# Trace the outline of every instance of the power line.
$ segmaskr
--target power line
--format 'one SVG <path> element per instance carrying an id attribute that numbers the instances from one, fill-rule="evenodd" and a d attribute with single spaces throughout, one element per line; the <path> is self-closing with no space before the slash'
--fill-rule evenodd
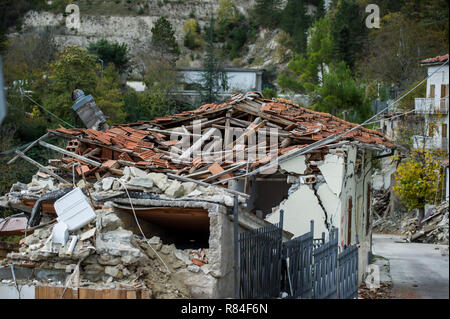
<path id="1" fill-rule="evenodd" d="M 362 123 L 343 133 L 337 136 L 335 140 L 338 140 L 345 135 L 357 129 L 358 128 L 368 124 L 368 123 L 381 114 L 408 95 L 425 81 L 437 72 L 447 64 L 448 64 L 449 60 L 448 60 L 444 63 L 437 69 L 432 73 L 426 77 L 420 82 L 406 93 L 396 100 L 394 101 L 385 108 L 373 116 Z"/>
<path id="2" fill-rule="evenodd" d="M 389 121 L 395 119 L 395 118 L 403 116 L 412 112 L 416 110 L 414 109 L 412 109 L 408 111 L 391 117 L 384 120 Z M 364 124 L 365 125 L 367 125 L 377 123 L 383 120 L 384 119 L 381 119 L 377 120 Z"/>

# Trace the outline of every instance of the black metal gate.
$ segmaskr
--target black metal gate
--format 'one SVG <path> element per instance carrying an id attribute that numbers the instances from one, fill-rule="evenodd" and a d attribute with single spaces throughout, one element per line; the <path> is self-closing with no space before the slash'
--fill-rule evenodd
<path id="1" fill-rule="evenodd" d="M 339 269 L 338 272 L 338 295 L 340 299 L 353 299 L 357 298 L 358 294 L 358 250 L 357 245 L 353 245 L 346 248 L 343 252 L 339 253 L 338 260 Z"/>
<path id="2" fill-rule="evenodd" d="M 240 234 L 239 242 L 240 256 L 240 273 L 239 294 L 240 298 L 274 298 L 279 297 L 281 282 L 282 228 L 282 211 L 280 217 L 280 222 L 274 225 L 270 225 L 262 228 L 245 232 Z"/>
<path id="3" fill-rule="evenodd" d="M 311 225 L 310 232 L 283 243 L 283 259 L 285 260 L 286 264 L 285 286 L 289 289 L 291 298 L 298 298 L 307 299 L 312 298 L 312 283 L 313 245 L 314 223 L 312 220 Z"/>
<path id="4" fill-rule="evenodd" d="M 337 297 L 337 266 L 338 244 L 338 236 L 337 229 L 331 228 L 329 241 L 314 249 L 313 254 L 313 260 L 314 264 L 313 271 L 313 291 L 315 299 L 328 299 Z"/>

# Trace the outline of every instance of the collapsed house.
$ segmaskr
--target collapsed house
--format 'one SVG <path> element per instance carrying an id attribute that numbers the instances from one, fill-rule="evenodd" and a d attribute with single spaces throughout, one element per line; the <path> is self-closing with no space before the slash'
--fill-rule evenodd
<path id="1" fill-rule="evenodd" d="M 194 110 L 155 119 L 110 127 L 94 118 L 97 110 L 80 115 L 84 122 L 96 123 L 96 128 L 58 128 L 52 130 L 29 146 L 38 144 L 62 154 L 62 158 L 49 160 L 49 166 L 41 166 L 23 153 L 18 151 L 16 156 L 40 166 L 39 171 L 28 185 L 16 183 L 0 202 L 2 206 L 16 209 L 27 213 L 27 233 L 18 252 L 12 252 L 2 261 L 3 265 L 62 271 L 66 274 L 53 283 L 37 277 L 35 286 L 53 285 L 80 296 L 82 289 L 107 289 L 118 288 L 140 290 L 132 296 L 163 298 L 224 298 L 233 296 L 233 207 L 239 210 L 239 231 L 258 228 L 279 221 L 280 210 L 284 211 L 283 238 L 287 239 L 309 232 L 310 220 L 314 221 L 314 237 L 328 236 L 332 227 L 338 228 L 339 248 L 358 243 L 358 279 L 362 280 L 371 249 L 371 168 L 375 153 L 391 153 L 395 146 L 379 132 L 361 127 L 328 114 L 309 110 L 283 98 L 266 99 L 258 91 L 232 95 L 231 99 L 219 104 L 206 104 Z M 55 209 L 56 203 L 75 190 L 81 190 L 94 212 L 81 226 L 71 231 L 55 232 L 55 215 L 61 222 L 62 217 Z M 53 136 L 64 138 L 69 142 L 64 149 L 43 140 Z M 83 109 L 83 103 L 77 103 L 77 112 Z M 54 241 L 62 233 L 62 242 Z"/>

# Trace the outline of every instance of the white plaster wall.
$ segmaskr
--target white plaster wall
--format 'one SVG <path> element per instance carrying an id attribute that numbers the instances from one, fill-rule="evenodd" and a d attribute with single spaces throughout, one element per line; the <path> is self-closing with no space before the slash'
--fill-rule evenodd
<path id="1" fill-rule="evenodd" d="M 327 183 L 333 192 L 338 196 L 340 195 L 342 187 L 342 181 L 344 177 L 344 157 L 337 154 L 327 154 L 324 159 L 323 163 L 319 164 L 318 167 L 322 173 Z"/>
<path id="2" fill-rule="evenodd" d="M 18 286 L 20 293 L 20 295 L 15 285 L 11 284 L 8 284 L 0 283 L 0 299 L 35 299 L 35 288 L 34 286 L 26 285 L 18 285 Z"/>
<path id="3" fill-rule="evenodd" d="M 280 215 L 280 211 L 282 208 L 284 212 L 283 229 L 293 233 L 295 237 L 302 235 L 310 231 L 310 221 L 314 219 L 314 238 L 320 238 L 323 231 L 327 234 L 329 234 L 325 226 L 325 215 L 310 185 L 302 184 L 299 188 L 288 197 L 288 199 L 281 203 L 279 207 L 277 207 L 275 212 L 267 216 L 266 220 L 274 224 L 279 222 Z"/>

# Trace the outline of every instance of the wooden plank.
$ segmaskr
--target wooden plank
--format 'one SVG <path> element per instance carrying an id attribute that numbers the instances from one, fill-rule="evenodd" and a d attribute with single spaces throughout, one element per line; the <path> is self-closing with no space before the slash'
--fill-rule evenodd
<path id="1" fill-rule="evenodd" d="M 243 134 L 233 142 L 225 147 L 225 150 L 232 149 L 235 145 L 240 143 L 241 141 L 245 140 L 245 137 L 247 137 L 254 133 L 260 128 L 266 124 L 266 120 L 262 121 L 258 124 L 256 126 L 250 127 L 246 130 L 245 130 Z M 257 119 L 252 123 L 253 125 L 257 120 Z"/>
<path id="2" fill-rule="evenodd" d="M 42 140 L 48 137 L 49 133 L 47 131 L 47 133 L 43 135 L 39 138 L 31 143 L 28 147 L 27 147 L 21 152 L 24 154 L 30 149 Z M 20 155 L 15 155 L 11 160 L 7 162 L 8 165 L 13 163 L 19 156 Z"/>
<path id="3" fill-rule="evenodd" d="M 54 173 L 50 170 L 46 168 L 46 167 L 30 158 L 21 152 L 17 150 L 14 152 L 19 156 L 25 160 L 38 167 L 43 171 L 48 174 L 59 180 L 60 182 L 65 183 L 72 184 L 58 175 Z"/>
<path id="4" fill-rule="evenodd" d="M 51 144 L 41 141 L 39 141 L 39 143 L 40 145 L 45 147 L 56 151 L 65 155 L 67 155 L 75 158 L 94 166 L 99 167 L 101 166 L 101 163 L 98 162 L 85 157 L 66 150 Z"/>

